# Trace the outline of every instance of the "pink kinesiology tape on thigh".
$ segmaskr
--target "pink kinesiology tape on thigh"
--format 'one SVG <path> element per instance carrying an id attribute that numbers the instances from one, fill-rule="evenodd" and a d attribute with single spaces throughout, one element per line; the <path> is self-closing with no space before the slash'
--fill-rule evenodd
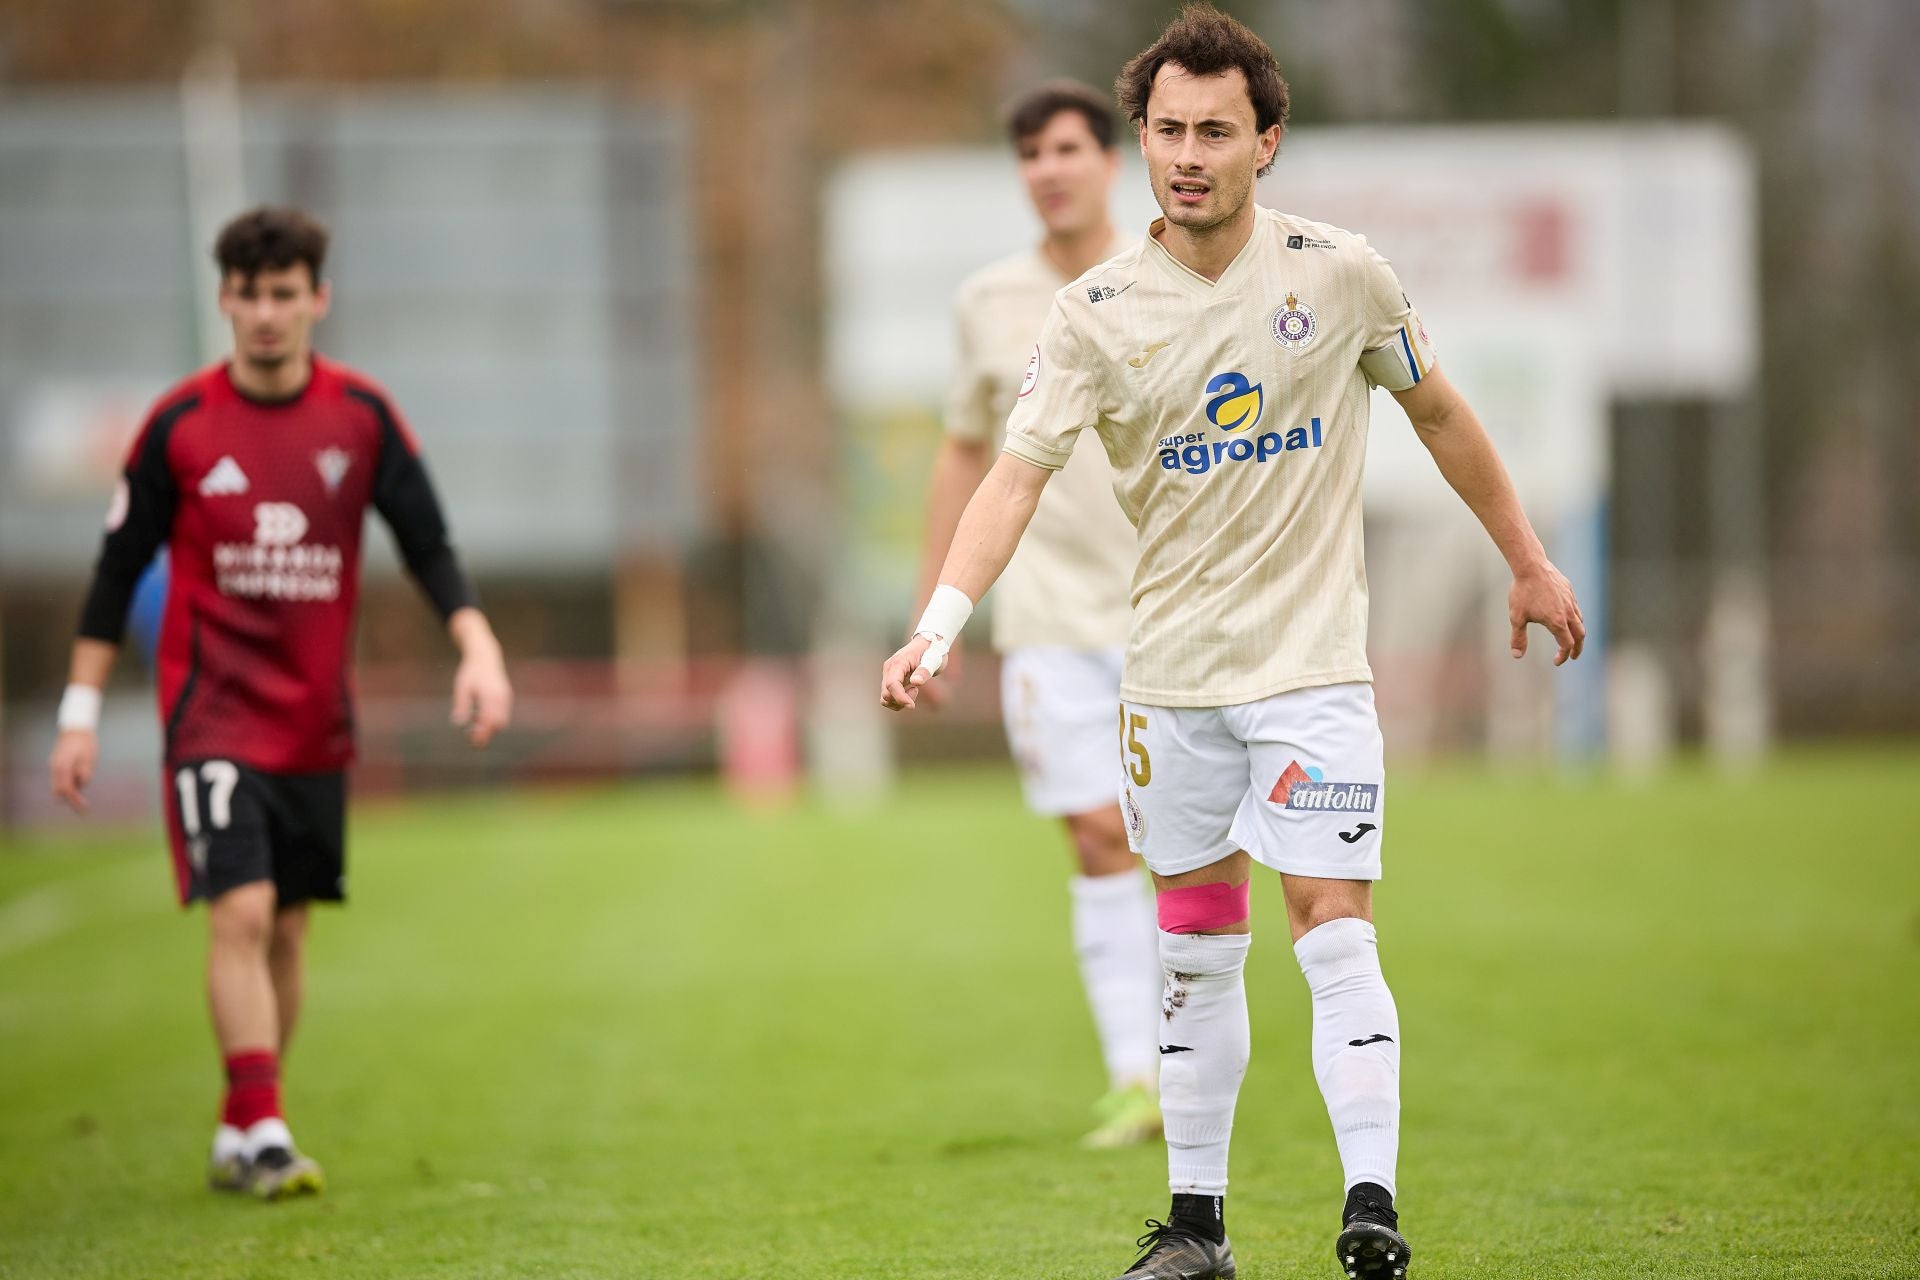
<path id="1" fill-rule="evenodd" d="M 1177 934 L 1202 932 L 1225 927 L 1247 919 L 1250 913 L 1249 881 L 1234 886 L 1218 882 L 1163 891 L 1157 895 L 1158 927 L 1164 932 Z"/>

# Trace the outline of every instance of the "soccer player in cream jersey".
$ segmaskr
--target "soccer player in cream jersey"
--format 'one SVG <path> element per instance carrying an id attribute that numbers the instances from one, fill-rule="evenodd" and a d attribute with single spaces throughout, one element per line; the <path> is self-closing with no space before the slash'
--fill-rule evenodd
<path id="1" fill-rule="evenodd" d="M 1072 938 L 1110 1081 L 1085 1145 L 1112 1148 L 1159 1135 L 1157 1023 L 1161 982 L 1152 899 L 1128 843 L 1112 766 L 1113 719 L 1128 624 L 1128 589 L 1135 562 L 1134 532 L 1114 497 L 1112 472 L 1097 440 L 1077 447 L 1041 500 L 1021 546 L 998 583 L 992 640 L 1001 653 L 1004 720 L 1030 809 L 1062 820 L 1079 868 L 1070 885 Z M 1033 344 L 1059 288 L 1128 246 L 1113 229 L 1107 206 L 1117 169 L 1114 114 L 1108 101 L 1089 86 L 1058 80 L 1020 96 L 1006 114 L 1028 196 L 1046 231 L 1041 245 L 983 267 L 962 284 L 955 301 L 957 348 L 941 446 L 931 487 L 919 599 L 927 600 L 965 502 L 986 473 Z"/>
<path id="2" fill-rule="evenodd" d="M 1358 234 L 1253 204 L 1254 177 L 1271 166 L 1285 122 L 1288 92 L 1269 48 L 1235 20 L 1196 4 L 1126 66 L 1117 83 L 1163 213 L 1140 247 L 1110 260 L 1057 294 L 1008 424 L 1005 449 L 962 516 L 935 592 L 911 640 L 883 666 L 882 702 L 913 707 L 976 602 L 1005 567 L 1048 479 L 1085 428 L 1101 437 L 1140 544 L 1118 722 L 1128 835 L 1155 875 L 1165 989 L 1160 1086 L 1174 1205 L 1165 1224 L 1152 1221 L 1128 1280 L 1207 1280 L 1236 1274 L 1224 1220 L 1229 1134 L 1251 1042 L 1242 969 L 1251 939 L 1248 888 L 1254 862 L 1278 873 L 1295 952 L 1312 998 L 1312 1060 L 1343 1164 L 1346 1198 L 1335 1249 L 1342 1275 L 1404 1277 L 1412 1257 L 1394 1205 L 1399 1129 L 1400 1023 L 1376 953 L 1370 883 L 1380 877 L 1385 795 L 1381 743 L 1364 649 L 1366 612 L 1360 496 L 1370 386 L 1385 386 L 1398 400 L 1444 477 L 1480 520 L 1514 573 L 1509 600 L 1512 654 L 1524 655 L 1529 624 L 1544 625 L 1557 642 L 1556 663 L 1578 657 L 1586 634 L 1572 588 L 1548 560 L 1482 425 L 1446 377 L 1392 269 Z"/>

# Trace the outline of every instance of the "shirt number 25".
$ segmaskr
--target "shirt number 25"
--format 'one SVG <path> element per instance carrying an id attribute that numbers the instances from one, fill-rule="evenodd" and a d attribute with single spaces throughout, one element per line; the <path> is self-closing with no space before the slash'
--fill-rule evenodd
<path id="1" fill-rule="evenodd" d="M 1123 756 L 1131 755 L 1136 759 L 1126 764 L 1134 786 L 1146 787 L 1151 779 L 1151 759 L 1147 746 L 1138 736 L 1147 729 L 1147 717 L 1144 713 L 1129 712 L 1123 704 L 1119 711 L 1119 725 Z"/>

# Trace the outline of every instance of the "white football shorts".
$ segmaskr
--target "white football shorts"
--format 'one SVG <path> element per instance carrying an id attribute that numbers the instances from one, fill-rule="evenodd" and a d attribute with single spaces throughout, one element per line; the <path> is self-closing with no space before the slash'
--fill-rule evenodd
<path id="1" fill-rule="evenodd" d="M 1116 719 L 1123 651 L 1032 647 L 1007 651 L 1001 660 L 1003 720 L 1029 809 L 1044 816 L 1064 817 L 1110 808 L 1120 799 L 1113 771 Z"/>
<path id="2" fill-rule="evenodd" d="M 1344 683 L 1292 690 L 1249 703 L 1219 708 L 1165 708 L 1127 703 L 1121 706 L 1122 804 L 1131 846 L 1158 875 L 1175 875 L 1201 868 L 1244 848 L 1257 862 L 1283 873 L 1308 877 L 1380 880 L 1384 795 L 1383 745 L 1370 683 Z"/>

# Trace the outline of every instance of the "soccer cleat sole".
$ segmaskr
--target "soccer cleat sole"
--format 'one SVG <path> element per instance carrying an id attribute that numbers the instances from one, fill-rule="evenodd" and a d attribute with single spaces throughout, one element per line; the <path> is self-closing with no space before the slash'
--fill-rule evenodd
<path id="1" fill-rule="evenodd" d="M 1116 1280 L 1139 1280 L 1144 1276 L 1158 1276 L 1166 1280 L 1236 1280 L 1237 1266 L 1229 1245 L 1223 1257 L 1218 1259 L 1216 1266 L 1194 1270 L 1182 1269 L 1178 1271 L 1142 1271 L 1130 1269 Z"/>
<path id="2" fill-rule="evenodd" d="M 238 1192 L 247 1188 L 246 1166 L 242 1160 L 227 1160 L 211 1161 L 208 1168 L 207 1183 L 210 1189 L 217 1192 Z"/>
<path id="3" fill-rule="evenodd" d="M 305 1195 L 318 1195 L 324 1191 L 324 1176 L 317 1165 L 307 1162 L 279 1174 L 264 1177 L 256 1176 L 246 1189 L 256 1198 L 268 1202 L 289 1199 Z"/>
<path id="4" fill-rule="evenodd" d="M 1163 1123 L 1157 1115 L 1152 1118 L 1129 1123 L 1101 1126 L 1085 1134 L 1080 1140 L 1080 1146 L 1090 1150 L 1109 1150 L 1127 1147 L 1159 1139 L 1163 1132 Z"/>
<path id="5" fill-rule="evenodd" d="M 1362 1220 L 1352 1223 L 1341 1232 L 1336 1245 L 1337 1257 L 1343 1274 L 1351 1280 L 1401 1280 L 1407 1275 L 1412 1251 L 1402 1236 L 1381 1224 Z"/>
<path id="6" fill-rule="evenodd" d="M 1200 1273 L 1181 1273 L 1195 1280 L 1205 1280 L 1205 1277 L 1210 1277 L 1214 1280 L 1236 1280 L 1237 1268 L 1230 1259 L 1222 1268 L 1206 1273 L 1204 1278 Z M 1127 1280 L 1131 1277 L 1136 1277 L 1140 1273 L 1128 1272 L 1118 1280 Z"/>

